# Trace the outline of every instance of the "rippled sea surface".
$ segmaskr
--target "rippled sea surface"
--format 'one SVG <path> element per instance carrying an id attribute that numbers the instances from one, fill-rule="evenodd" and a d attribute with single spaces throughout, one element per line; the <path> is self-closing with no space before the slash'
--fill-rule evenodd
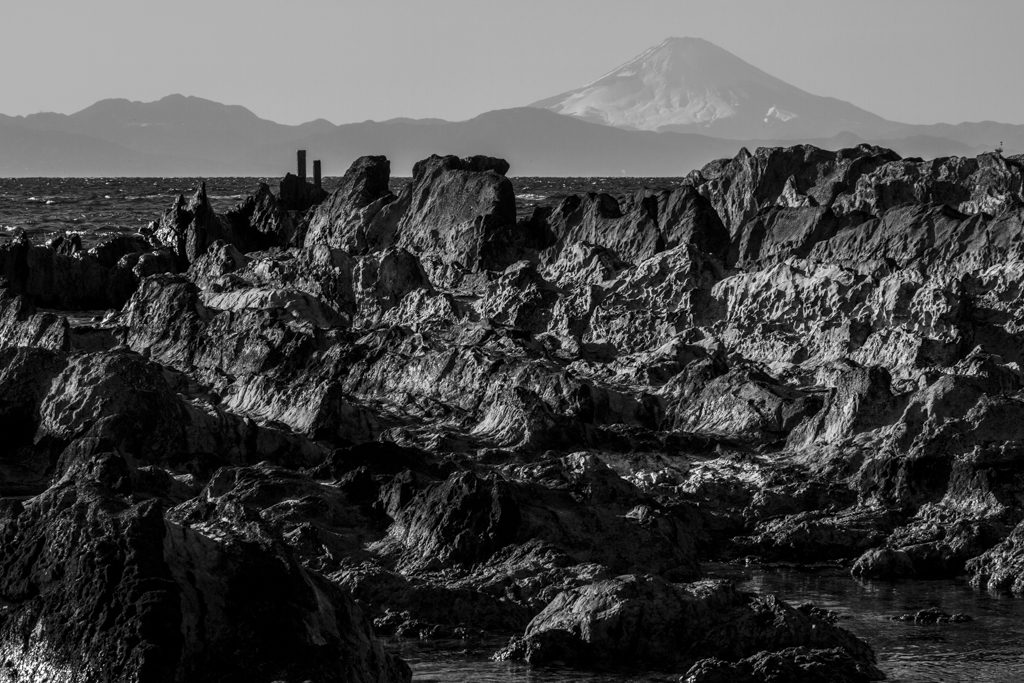
<path id="1" fill-rule="evenodd" d="M 204 180 L 197 178 L 0 178 L 0 237 L 23 228 L 37 243 L 68 231 L 80 232 L 86 247 L 114 234 L 136 232 L 167 209 L 179 194 L 191 195 Z M 537 205 L 553 205 L 568 195 L 588 192 L 631 193 L 643 187 L 661 188 L 677 186 L 681 179 L 657 178 L 513 178 L 519 215 L 529 215 Z M 205 180 L 210 201 L 216 211 L 223 212 L 238 204 L 262 182 L 267 182 L 276 193 L 280 179 L 240 178 L 211 178 Z M 396 193 L 409 182 L 409 178 L 393 178 L 391 185 Z M 340 178 L 324 178 L 323 185 L 329 192 L 339 184 Z"/>
<path id="2" fill-rule="evenodd" d="M 37 243 L 66 231 L 81 232 L 84 243 L 91 243 L 115 234 L 136 232 L 167 209 L 178 195 L 194 193 L 203 180 L 184 178 L 0 178 L 0 228 L 8 234 L 19 228 L 24 229 Z M 207 181 L 207 190 L 212 204 L 217 211 L 229 209 L 258 187 L 260 179 L 248 178 L 215 178 Z"/>
<path id="3" fill-rule="evenodd" d="M 891 680 L 909 683 L 942 682 L 1000 683 L 1024 680 L 1024 600 L 1005 594 L 994 594 L 975 590 L 963 582 L 945 581 L 862 582 L 852 579 L 846 570 L 813 571 L 746 569 L 707 565 L 709 573 L 735 580 L 746 588 L 761 593 L 774 593 L 795 605 L 809 601 L 844 615 L 839 624 L 869 642 L 874 648 L 881 667 Z M 914 612 L 935 606 L 950 614 L 962 613 L 972 617 L 973 621 L 961 624 L 920 624 L 891 620 L 886 617 Z"/>
<path id="4" fill-rule="evenodd" d="M 889 680 L 899 683 L 1007 683 L 1024 681 L 1024 599 L 977 591 L 962 582 L 944 581 L 863 582 L 852 579 L 846 570 L 835 569 L 815 570 L 744 568 L 727 565 L 704 565 L 710 577 L 734 579 L 742 588 L 762 594 L 775 594 L 794 605 L 809 602 L 841 614 L 839 624 L 869 642 Z M 487 660 L 487 655 L 502 643 L 481 645 L 470 652 L 461 651 L 457 643 L 439 648 L 404 642 L 393 646 L 413 667 L 415 681 L 503 683 L 628 683 L 635 681 L 675 681 L 682 672 L 671 675 L 590 674 L 553 669 L 538 669 Z M 917 624 L 887 618 L 917 611 L 935 606 L 950 614 L 964 613 L 974 620 L 963 624 Z"/>

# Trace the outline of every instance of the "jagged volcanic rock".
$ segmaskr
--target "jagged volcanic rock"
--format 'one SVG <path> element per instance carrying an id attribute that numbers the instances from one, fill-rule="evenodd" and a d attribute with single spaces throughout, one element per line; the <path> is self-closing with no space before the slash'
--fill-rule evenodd
<path id="1" fill-rule="evenodd" d="M 0 277 L 4 278 L 8 292 L 28 296 L 36 305 L 69 310 L 120 308 L 138 285 L 140 277 L 148 273 L 141 273 L 138 266 L 145 255 L 152 259 L 158 255 L 146 241 L 138 237 L 122 236 L 111 238 L 87 251 L 82 250 L 80 241 L 60 239 L 52 245 L 42 246 L 32 244 L 27 235 L 21 234 L 0 246 Z M 154 272 L 166 272 L 166 268 Z"/>
<path id="2" fill-rule="evenodd" d="M 463 160 L 451 156 L 443 157 L 433 156 L 414 165 L 412 182 L 407 191 L 408 195 L 396 201 L 409 204 L 397 226 L 397 244 L 421 256 L 433 280 L 439 284 L 458 283 L 463 274 L 484 269 L 491 270 L 501 269 L 518 259 L 505 248 L 511 232 L 516 230 L 515 196 L 511 182 L 497 171 L 507 171 L 508 164 L 500 160 L 485 164 L 478 156 Z"/>
<path id="3" fill-rule="evenodd" d="M 319 680 L 409 681 L 408 668 L 382 651 L 360 612 L 339 589 L 302 569 L 279 540 L 274 540 L 244 508 L 217 509 L 217 502 L 196 500 L 166 511 L 159 501 L 134 493 L 128 463 L 115 452 L 99 452 L 79 461 L 56 485 L 24 505 L 22 512 L 6 525 L 1 592 L 9 607 L 0 626 L 7 671 L 32 678 L 69 680 L 86 675 L 109 681 L 200 681 L 247 680 L 254 676 L 297 676 Z M 230 515 L 241 515 L 245 523 L 226 522 Z M 81 619 L 82 612 L 94 615 L 94 619 Z"/>
<path id="4" fill-rule="evenodd" d="M 301 230 L 289 212 L 293 207 L 284 199 L 276 197 L 265 183 L 260 185 L 256 192 L 224 215 L 218 216 L 210 204 L 204 181 L 189 200 L 181 194 L 174 204 L 151 227 L 151 239 L 157 245 L 171 250 L 175 256 L 178 269 L 183 271 L 205 254 L 210 246 L 221 240 L 233 245 L 243 253 L 301 242 Z"/>
<path id="5" fill-rule="evenodd" d="M 877 680 L 884 678 L 874 665 L 874 656 L 870 649 L 846 631 L 781 603 L 773 597 L 759 598 L 736 590 L 730 582 L 708 581 L 691 584 L 672 584 L 646 576 L 626 575 L 562 593 L 531 621 L 524 636 L 514 640 L 495 656 L 500 659 L 521 660 L 536 664 L 558 661 L 589 668 L 603 664 L 629 664 L 647 667 L 706 670 L 712 666 L 701 661 L 712 658 L 734 662 L 759 652 L 803 646 L 819 650 L 837 649 L 846 655 L 843 668 L 851 680 Z"/>
<path id="6" fill-rule="evenodd" d="M 744 148 L 734 158 L 715 161 L 690 174 L 687 181 L 709 200 L 734 238 L 743 224 L 764 208 L 772 206 L 793 207 L 831 207 L 842 194 L 852 192 L 861 177 L 888 162 L 899 161 L 899 156 L 889 150 L 867 145 L 831 152 L 808 145 L 799 145 L 788 148 L 759 148 L 752 154 Z"/>
<path id="7" fill-rule="evenodd" d="M 15 605 L 0 615 L 0 647 L 25 677 L 45 666 L 111 667 L 142 680 L 158 669 L 179 681 L 218 671 L 215 652 L 247 652 L 246 676 L 283 676 L 289 660 L 302 655 L 308 679 L 402 680 L 408 673 L 385 654 L 369 628 L 420 638 L 520 636 L 506 654 L 535 661 L 589 661 L 602 654 L 686 673 L 691 680 L 819 679 L 828 665 L 851 681 L 877 675 L 865 645 L 777 601 L 698 581 L 703 558 L 846 562 L 859 576 L 879 578 L 972 576 L 975 585 L 1019 591 L 1024 405 L 1023 210 L 1019 205 L 1018 162 L 997 156 L 923 164 L 871 146 L 831 153 L 804 146 L 742 153 L 709 165 L 678 186 L 631 194 L 571 196 L 517 220 L 508 163 L 487 157 L 425 159 L 398 197 L 388 191 L 388 160 L 366 156 L 353 165 L 334 194 L 306 214 L 264 186 L 232 212 L 216 216 L 202 190 L 164 215 L 150 245 L 129 237 L 83 252 L 73 237 L 40 248 L 18 238 L 0 247 L 7 290 L 0 302 L 0 422 L 11 445 L 0 457 L 1 598 Z M 34 307 L 93 303 L 121 309 L 86 325 Z M 69 295 L 68 274 L 87 278 L 81 294 Z M 631 632 L 659 645 L 644 654 Z"/>
<path id="8" fill-rule="evenodd" d="M 386 158 L 381 156 L 360 157 L 347 171 L 338 188 L 322 203 L 317 207 L 310 219 L 305 238 L 305 246 L 310 247 L 320 243 L 333 248 L 340 248 L 352 253 L 364 253 L 370 249 L 386 246 L 389 237 L 378 233 L 377 226 L 384 221 L 378 219 L 379 214 L 397 198 L 389 191 L 390 164 Z"/>
<path id="9" fill-rule="evenodd" d="M 244 252 L 264 249 L 276 246 L 291 246 L 297 239 L 297 226 L 289 214 L 283 201 L 274 195 L 267 184 L 261 183 L 255 193 L 249 196 L 233 209 L 225 213 L 221 218 L 223 226 L 223 235 L 220 239 L 225 239 Z"/>

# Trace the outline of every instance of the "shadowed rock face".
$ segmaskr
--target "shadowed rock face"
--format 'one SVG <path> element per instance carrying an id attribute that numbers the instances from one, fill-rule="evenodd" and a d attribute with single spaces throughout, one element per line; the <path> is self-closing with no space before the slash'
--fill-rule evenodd
<path id="1" fill-rule="evenodd" d="M 249 196 L 234 208 L 221 217 L 223 228 L 223 235 L 218 237 L 232 243 L 244 252 L 265 249 L 276 246 L 292 245 L 296 241 L 298 228 L 289 213 L 287 206 L 274 195 L 267 184 L 261 183 L 255 193 Z"/>
<path id="2" fill-rule="evenodd" d="M 885 678 L 874 666 L 870 648 L 844 630 L 782 603 L 772 596 L 761 598 L 737 591 L 729 582 L 706 581 L 692 584 L 672 584 L 648 577 L 627 575 L 562 593 L 531 621 L 523 638 L 515 639 L 495 656 L 499 659 L 521 660 L 534 664 L 558 661 L 587 667 L 603 660 L 616 665 L 641 663 L 648 668 L 690 669 L 690 675 L 708 676 L 707 670 L 763 652 L 796 647 L 807 647 L 811 653 L 838 651 L 838 670 L 831 673 L 863 682 Z"/>
<path id="3" fill-rule="evenodd" d="M 220 240 L 230 243 L 243 252 L 254 251 L 301 242 L 300 236 L 304 225 L 296 227 L 297 216 L 294 220 L 289 212 L 303 212 L 320 201 L 305 197 L 296 204 L 289 204 L 284 194 L 279 198 L 274 195 L 266 184 L 261 184 L 256 192 L 223 216 L 218 216 L 211 206 L 206 191 L 206 186 L 203 182 L 194 195 L 186 201 L 183 194 L 150 228 L 150 237 L 154 245 L 172 250 L 178 269 L 182 271 L 205 254 L 211 245 Z M 327 194 L 321 190 L 317 197 Z"/>
<path id="4" fill-rule="evenodd" d="M 279 200 L 285 210 L 303 213 L 321 203 L 329 195 L 326 191 L 289 172 L 282 180 L 279 187 Z"/>
<path id="5" fill-rule="evenodd" d="M 562 201 L 548 216 L 542 216 L 555 243 L 543 252 L 542 259 L 547 264 L 556 264 L 562 257 L 563 252 L 584 243 L 604 248 L 624 263 L 637 264 L 657 254 L 689 244 L 706 256 L 724 263 L 728 242 L 728 235 L 710 203 L 688 185 L 674 190 L 651 193 L 643 191 L 620 202 L 610 195 L 589 193 L 582 197 L 571 196 Z"/>
<path id="6" fill-rule="evenodd" d="M 502 657 L 602 667 L 602 657 L 678 672 L 690 680 L 872 680 L 878 675 L 868 646 L 810 613 L 703 578 L 700 559 L 843 561 L 864 577 L 948 577 L 967 573 L 976 586 L 1022 591 L 1024 389 L 1021 296 L 1024 268 L 1018 161 L 997 156 L 919 163 L 867 145 L 834 153 L 803 146 L 742 153 L 693 173 L 681 186 L 632 194 L 571 196 L 518 222 L 507 162 L 485 157 L 425 159 L 399 197 L 388 192 L 388 160 L 363 156 L 324 203 L 300 210 L 264 186 L 231 213 L 215 215 L 203 193 L 175 202 L 150 235 L 159 245 L 112 241 L 83 254 L 72 239 L 40 248 L 18 238 L 0 246 L 7 291 L 0 301 L 0 420 L 11 445 L 0 457 L 0 599 L 13 605 L 0 614 L 0 647 L 19 675 L 110 670 L 107 680 L 218 680 L 218 652 L 238 652 L 247 678 L 282 678 L 301 659 L 301 680 L 407 681 L 409 671 L 382 650 L 376 632 L 423 638 L 516 637 Z M 115 312 L 84 326 L 34 305 L 91 306 L 100 287 Z M 84 277 L 80 295 L 67 282 Z"/>
<path id="7" fill-rule="evenodd" d="M 27 295 L 35 305 L 66 310 L 120 308 L 136 288 L 140 279 L 153 272 L 164 272 L 175 267 L 169 253 L 156 250 L 143 239 L 133 236 L 121 236 L 110 239 L 86 251 L 81 248 L 80 240 L 59 238 L 47 246 L 33 245 L 26 235 L 20 235 L 0 246 L 0 277 L 4 278 L 8 293 Z"/>

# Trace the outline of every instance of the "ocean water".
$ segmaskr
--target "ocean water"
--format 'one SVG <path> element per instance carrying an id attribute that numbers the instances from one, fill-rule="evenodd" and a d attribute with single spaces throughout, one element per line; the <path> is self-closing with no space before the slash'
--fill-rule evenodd
<path id="1" fill-rule="evenodd" d="M 170 207 L 179 194 L 192 195 L 204 180 L 199 178 L 0 178 L 0 238 L 21 228 L 38 244 L 65 232 L 79 232 L 86 247 L 116 234 L 135 233 Z M 678 186 L 680 179 L 656 178 L 513 178 L 519 216 L 528 216 L 538 205 L 554 205 L 567 195 L 589 192 L 631 193 L 643 187 L 660 188 Z M 257 188 L 260 182 L 267 182 L 276 193 L 280 178 L 239 178 L 223 177 L 206 179 L 208 196 L 215 211 L 224 212 L 242 201 Z M 330 192 L 338 186 L 340 178 L 323 178 L 323 187 Z M 410 178 L 393 178 L 391 186 L 396 193 L 409 182 Z"/>
<path id="2" fill-rule="evenodd" d="M 194 178 L 2 178 L 0 185 L 0 237 L 22 228 L 37 244 L 64 232 L 79 232 L 87 245 L 117 234 L 135 233 L 170 207 L 179 194 L 191 195 L 203 180 Z M 215 210 L 224 211 L 240 202 L 257 187 L 261 179 L 245 178 L 215 178 L 207 181 L 207 191 Z"/>
<path id="3" fill-rule="evenodd" d="M 853 579 L 846 570 L 837 569 L 753 568 L 706 564 L 704 569 L 711 577 L 732 579 L 743 588 L 762 594 L 775 594 L 794 605 L 810 602 L 840 614 L 839 624 L 870 643 L 888 680 L 898 683 L 1012 683 L 1024 681 L 1024 599 L 974 590 L 961 581 L 936 581 L 865 582 Z M 682 672 L 643 674 L 625 672 L 596 674 L 553 668 L 531 669 L 524 665 L 489 661 L 489 655 L 503 644 L 499 642 L 473 644 L 468 650 L 465 643 L 393 642 L 391 647 L 408 661 L 414 670 L 414 681 L 444 683 L 632 683 L 636 681 L 675 681 Z M 962 613 L 973 618 L 968 623 L 918 624 L 889 618 L 936 606 L 949 614 Z"/>

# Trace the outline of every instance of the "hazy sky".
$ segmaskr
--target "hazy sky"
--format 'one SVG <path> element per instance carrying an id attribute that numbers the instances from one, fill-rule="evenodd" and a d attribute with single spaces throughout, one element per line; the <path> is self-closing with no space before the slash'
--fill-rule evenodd
<path id="1" fill-rule="evenodd" d="M 339 123 L 404 116 L 465 119 L 489 110 L 523 105 L 587 83 L 669 36 L 703 37 L 783 80 L 812 93 L 841 98 L 892 120 L 915 123 L 991 120 L 1024 124 L 1024 93 L 1019 76 L 1024 57 L 1024 3 L 1019 0 L 699 0 L 243 0 L 1 0 L 0 113 L 74 112 L 106 97 L 150 101 L 175 92 L 245 106 L 263 117 L 290 124 L 321 117 Z"/>

